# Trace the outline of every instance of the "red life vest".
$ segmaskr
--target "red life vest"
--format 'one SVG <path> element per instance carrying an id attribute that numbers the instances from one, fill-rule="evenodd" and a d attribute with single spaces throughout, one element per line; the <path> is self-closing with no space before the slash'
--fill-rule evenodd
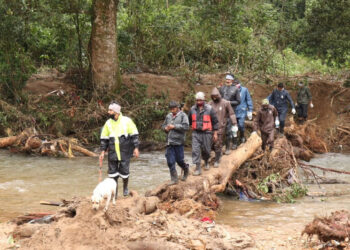
<path id="1" fill-rule="evenodd" d="M 200 115 L 196 113 L 198 112 L 196 111 L 200 111 L 195 108 L 192 108 L 191 113 L 193 114 L 191 115 L 192 121 L 192 130 L 213 131 L 212 130 L 212 123 L 210 113 L 210 109 L 209 109 L 204 106 L 204 111 L 202 119 L 202 121 Z"/>

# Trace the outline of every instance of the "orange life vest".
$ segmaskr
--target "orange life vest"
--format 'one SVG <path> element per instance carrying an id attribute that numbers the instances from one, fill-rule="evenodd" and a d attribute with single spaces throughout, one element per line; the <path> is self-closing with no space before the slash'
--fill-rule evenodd
<path id="1" fill-rule="evenodd" d="M 204 110 L 202 118 L 199 114 L 197 114 L 198 109 L 194 108 L 193 107 L 191 112 L 193 114 L 191 115 L 192 121 L 192 130 L 213 131 L 212 130 L 212 123 L 210 113 L 210 109 L 207 109 L 204 105 Z"/>

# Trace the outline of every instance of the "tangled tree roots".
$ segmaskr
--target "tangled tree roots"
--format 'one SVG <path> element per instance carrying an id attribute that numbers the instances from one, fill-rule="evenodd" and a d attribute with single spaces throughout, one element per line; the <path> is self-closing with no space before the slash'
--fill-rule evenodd
<path id="1" fill-rule="evenodd" d="M 332 212 L 331 216 L 322 218 L 316 218 L 310 223 L 306 226 L 301 235 L 306 234 L 310 237 L 317 235 L 319 240 L 326 242 L 333 240 L 338 240 L 336 241 L 342 242 L 347 240 L 348 241 L 350 237 L 350 211 L 341 210 L 341 211 Z"/>
<path id="2" fill-rule="evenodd" d="M 237 195 L 237 189 L 242 188 L 249 198 L 256 198 L 249 193 L 258 194 L 270 198 L 277 197 L 276 194 L 280 193 L 279 198 L 288 195 L 282 190 L 294 183 L 300 183 L 296 170 L 298 166 L 297 158 L 308 161 L 313 157 L 313 153 L 323 153 L 328 151 L 325 143 L 320 137 L 316 126 L 311 122 L 307 122 L 302 125 L 297 125 L 291 120 L 291 125 L 285 129 L 285 137 L 280 137 L 275 140 L 274 149 L 270 152 L 263 152 L 259 150 L 239 169 L 233 175 L 228 188 L 227 193 Z M 237 180 L 244 185 L 237 188 Z M 301 186 L 303 190 L 299 190 L 301 196 L 306 190 Z"/>
<path id="3" fill-rule="evenodd" d="M 287 127 L 285 130 L 286 137 L 290 140 L 293 146 L 300 149 L 296 151 L 308 151 L 302 154 L 310 155 L 312 158 L 312 152 L 317 153 L 324 153 L 328 152 L 327 146 L 325 141 L 321 139 L 319 133 L 318 128 L 312 121 L 308 121 L 301 125 L 295 123 L 292 118 L 290 122 L 291 126 Z"/>

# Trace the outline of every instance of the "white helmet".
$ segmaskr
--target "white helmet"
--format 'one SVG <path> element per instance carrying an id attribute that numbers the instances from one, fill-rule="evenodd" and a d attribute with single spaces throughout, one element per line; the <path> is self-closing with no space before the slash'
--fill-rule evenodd
<path id="1" fill-rule="evenodd" d="M 202 92 L 197 92 L 195 96 L 196 100 L 205 100 L 205 94 Z"/>

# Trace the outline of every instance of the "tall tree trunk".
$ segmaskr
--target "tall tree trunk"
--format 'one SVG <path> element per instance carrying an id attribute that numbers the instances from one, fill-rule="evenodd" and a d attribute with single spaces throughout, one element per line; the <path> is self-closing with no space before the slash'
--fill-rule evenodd
<path id="1" fill-rule="evenodd" d="M 92 19 L 91 46 L 91 79 L 94 89 L 99 95 L 118 88 L 118 69 L 119 67 L 117 58 L 116 27 L 117 7 L 120 0 L 93 0 L 93 15 Z"/>

